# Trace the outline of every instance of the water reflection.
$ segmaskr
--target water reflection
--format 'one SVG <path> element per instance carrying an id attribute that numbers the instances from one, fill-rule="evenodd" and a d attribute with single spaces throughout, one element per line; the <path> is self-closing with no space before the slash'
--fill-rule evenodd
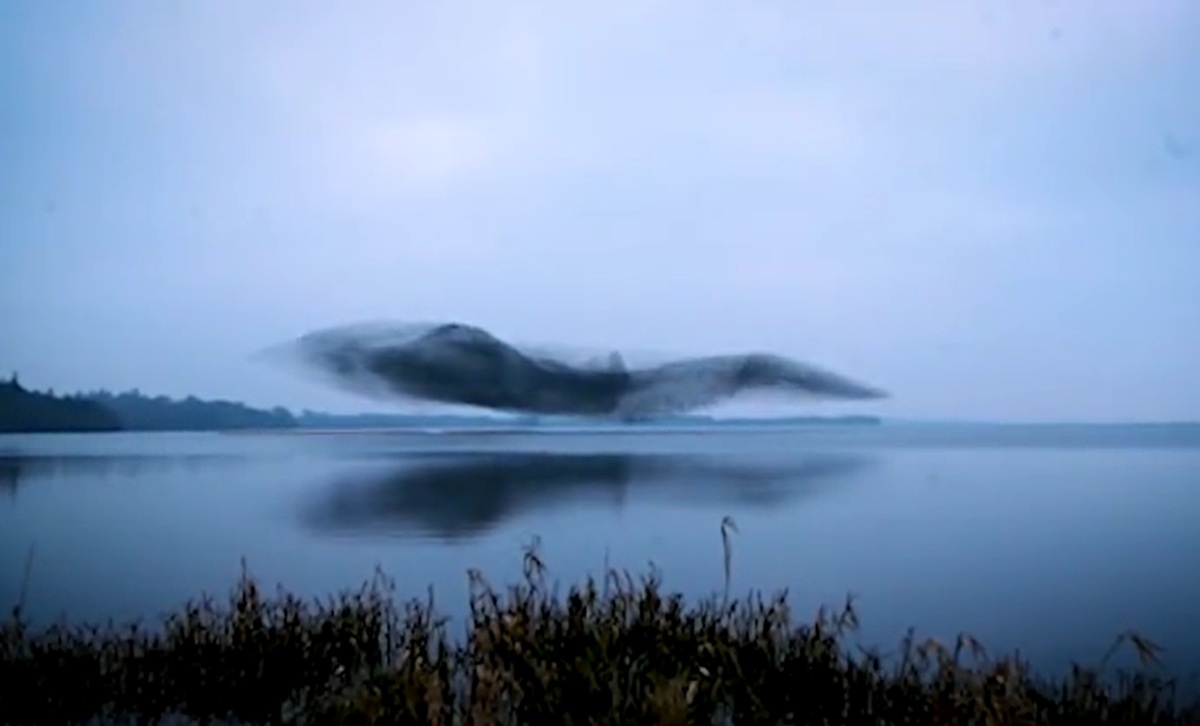
<path id="1" fill-rule="evenodd" d="M 30 455 L 15 451 L 0 452 L 0 490 L 14 497 L 19 488 L 37 480 L 66 479 L 102 480 L 108 478 L 132 478 L 148 472 L 179 471 L 193 472 L 214 465 L 244 462 L 245 457 L 206 454 L 186 455 L 106 455 L 102 454 L 61 456 L 57 455 Z"/>
<path id="2" fill-rule="evenodd" d="M 467 539 L 486 533 L 507 520 L 532 511 L 590 504 L 620 508 L 628 497 L 667 500 L 675 504 L 725 503 L 772 507 L 798 497 L 815 495 L 835 481 L 847 479 L 873 461 L 859 454 L 808 454 L 775 461 L 740 461 L 723 457 L 656 454 L 601 454 L 487 453 L 407 457 L 385 466 L 370 467 L 335 479 L 304 512 L 305 523 L 315 530 L 330 533 L 395 532 L 445 540 Z"/>
<path id="3" fill-rule="evenodd" d="M 0 492 L 11 498 L 15 498 L 21 475 L 20 460 L 16 457 L 0 454 Z"/>

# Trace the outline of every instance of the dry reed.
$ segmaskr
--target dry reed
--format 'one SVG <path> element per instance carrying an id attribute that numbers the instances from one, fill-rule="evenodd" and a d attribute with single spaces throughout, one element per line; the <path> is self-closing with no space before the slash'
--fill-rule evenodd
<path id="1" fill-rule="evenodd" d="M 1056 682 L 1035 678 L 1026 664 L 1012 658 L 991 658 L 977 641 L 964 634 L 951 644 L 908 637 L 893 661 L 871 652 L 850 653 L 845 636 L 859 626 L 853 603 L 794 624 L 785 595 L 729 600 L 732 519 L 720 526 L 725 554 L 725 596 L 689 605 L 681 595 L 664 592 L 656 573 L 636 579 L 627 571 L 608 570 L 602 583 L 589 579 L 558 597 L 547 587 L 546 569 L 535 544 L 525 552 L 523 579 L 503 592 L 491 587 L 477 571 L 470 572 L 470 616 L 465 639 L 452 637 L 430 599 L 396 602 L 393 583 L 379 572 L 361 588 L 317 603 L 281 591 L 268 596 L 246 570 L 224 604 L 206 598 L 189 604 L 152 629 L 137 625 L 30 628 L 18 607 L 0 630 L 0 723 L 157 723 L 184 716 L 198 722 L 318 724 L 952 724 L 1197 724 L 1200 709 L 1175 706 L 1171 681 L 1154 673 L 1157 647 L 1131 632 L 1113 646 L 1131 645 L 1145 662 L 1138 671 L 1109 675 L 1079 667 Z"/>

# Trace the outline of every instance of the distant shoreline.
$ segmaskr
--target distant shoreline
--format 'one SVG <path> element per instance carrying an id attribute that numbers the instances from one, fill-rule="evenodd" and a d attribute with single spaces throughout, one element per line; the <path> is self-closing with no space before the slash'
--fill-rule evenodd
<path id="1" fill-rule="evenodd" d="M 142 393 L 137 389 L 117 394 L 104 390 L 64 395 L 24 388 L 15 373 L 9 381 L 0 381 L 0 433 L 88 433 L 141 431 L 172 432 L 344 431 L 482 430 L 527 431 L 592 431 L 601 426 L 613 430 L 661 430 L 665 427 L 694 429 L 759 427 L 879 425 L 878 417 L 860 416 L 745 418 L 716 419 L 703 415 L 667 416 L 653 421 L 626 423 L 583 417 L 525 415 L 364 413 L 356 414 L 332 414 L 304 409 L 297 414 L 284 407 L 261 409 L 230 400 L 205 400 L 190 396 L 180 399 Z"/>
<path id="2" fill-rule="evenodd" d="M 680 415 L 639 422 L 623 422 L 600 418 L 525 415 L 369 413 L 333 414 L 304 409 L 296 414 L 286 408 L 259 409 L 234 401 L 199 399 L 191 396 L 181 399 L 146 395 L 136 390 L 118 394 L 102 391 L 64 395 L 25 389 L 14 375 L 10 381 L 0 381 L 0 434 L 169 432 L 266 433 L 282 432 L 327 435 L 335 433 L 436 435 L 446 433 L 479 435 L 500 434 L 565 434 L 718 433 L 799 430 L 876 428 L 882 426 L 920 429 L 1085 428 L 1093 430 L 1130 429 L 1188 429 L 1200 427 L 1200 421 L 1048 422 L 887 419 L 872 415 L 752 417 L 719 418 L 701 414 Z"/>
<path id="3" fill-rule="evenodd" d="M 965 436 L 998 436 L 997 441 L 1010 444 L 1035 442 L 1047 436 L 1059 445 L 1082 436 L 1127 439 L 1131 435 L 1143 443 L 1159 441 L 1165 435 L 1178 442 L 1177 434 L 1185 435 L 1186 442 L 1200 437 L 1200 422 L 1164 423 L 1078 423 L 934 423 L 884 420 L 872 425 L 823 425 L 819 423 L 787 424 L 768 422 L 752 424 L 630 425 L 550 425 L 538 426 L 498 425 L 362 427 L 301 427 L 286 429 L 234 430 L 215 432 L 225 435 L 273 435 L 323 437 L 373 436 L 400 439 L 435 439 L 457 437 L 488 438 L 545 436 L 567 438 L 596 436 L 617 437 L 674 436 L 712 437 L 717 436 L 763 436 L 785 433 L 823 435 L 835 435 L 839 432 L 909 432 L 901 439 L 916 442 L 953 442 Z"/>
<path id="4" fill-rule="evenodd" d="M 250 436 L 275 435 L 326 437 L 370 435 L 404 437 L 545 435 L 550 436 L 628 436 L 688 434 L 695 435 L 746 435 L 791 432 L 898 430 L 935 432 L 1072 431 L 1110 432 L 1127 431 L 1159 432 L 1176 431 L 1200 431 L 1200 422 L 951 422 L 908 420 L 880 420 L 876 422 L 849 424 L 841 422 L 782 422 L 763 420 L 732 423 L 654 423 L 629 425 L 601 423 L 522 425 L 506 423 L 452 423 L 373 426 L 301 426 L 273 427 L 122 429 L 98 430 L 0 430 L 0 436 L 62 434 L 210 434 Z"/>
<path id="5" fill-rule="evenodd" d="M 413 426 L 378 427 L 336 427 L 330 428 L 300 427 L 285 429 L 245 429 L 220 431 L 214 432 L 229 435 L 276 434 L 294 436 L 323 436 L 381 434 L 404 436 L 474 435 L 540 434 L 553 435 L 594 435 L 598 434 L 631 435 L 689 433 L 701 434 L 750 433 L 810 429 L 835 428 L 858 428 L 851 426 L 824 426 L 811 424 L 791 425 L 768 424 L 758 425 L 692 425 L 610 426 L 600 424 L 592 426 L 585 425 L 573 426 L 453 426 L 435 427 Z"/>

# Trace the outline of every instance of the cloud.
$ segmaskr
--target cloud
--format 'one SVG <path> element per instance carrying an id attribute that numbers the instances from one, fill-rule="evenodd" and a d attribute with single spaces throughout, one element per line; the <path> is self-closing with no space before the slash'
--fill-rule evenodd
<path id="1" fill-rule="evenodd" d="M 350 205 L 402 203 L 405 198 L 487 185 L 550 183 L 565 176 L 651 174 L 669 166 L 675 176 L 700 173 L 703 164 L 720 164 L 727 172 L 851 175 L 864 187 L 874 175 L 909 175 L 923 165 L 946 164 L 963 145 L 979 150 L 976 136 L 959 139 L 928 123 L 932 113 L 952 124 L 990 106 L 1000 114 L 1013 95 L 1041 87 L 1053 95 L 1055 80 L 1083 72 L 1099 81 L 1107 69 L 1152 61 L 1154 48 L 1181 21 L 1182 3 L 1161 2 L 1135 13 L 1121 12 L 1112 2 L 991 7 L 931 0 L 899 7 L 856 8 L 782 3 L 746 9 L 712 3 L 693 8 L 675 2 L 623 3 L 599 9 L 541 3 L 475 4 L 463 14 L 380 5 L 366 26 L 318 15 L 298 22 L 257 60 L 274 75 L 263 97 L 292 153 L 311 164 L 305 178 L 326 179 Z M 1067 27 L 1072 38 L 1055 41 L 1047 35 L 1053 27 Z M 945 83 L 956 83 L 958 96 L 947 95 Z"/>
<path id="2" fill-rule="evenodd" d="M 354 13 L 334 13 L 317 3 L 271 4 L 239 9 L 221 4 L 186 4 L 142 16 L 131 2 L 119 24 L 125 31 L 90 41 L 100 58 L 172 57 L 172 63 L 101 62 L 95 73 L 140 78 L 139 93 L 193 106 L 196 126 L 212 129 L 217 104 L 195 105 L 220 93 L 239 99 L 243 110 L 220 125 L 234 137 L 237 123 L 268 142 L 250 153 L 268 173 L 284 172 L 308 202 L 350 209 L 388 206 L 435 195 L 514 184 L 549 184 L 563 177 L 652 175 L 668 166 L 677 177 L 719 165 L 727 172 L 853 176 L 864 187 L 877 175 L 909 173 L 977 142 L 947 136 L 946 125 L 929 125 L 933 113 L 956 124 L 987 103 L 1001 111 L 1012 94 L 1081 72 L 1098 79 L 1108 70 L 1152 61 L 1154 50 L 1184 21 L 1185 3 L 1160 1 L 1130 13 L 1116 0 L 1091 3 L 966 4 L 931 0 L 872 8 L 795 3 L 743 6 L 665 0 L 591 7 L 540 2 L 477 2 L 453 9 L 370 3 Z M 249 192 L 269 185 L 249 167 L 239 178 Z M 1056 26 L 1067 31 L 1059 42 L 1047 35 Z M 215 195 L 232 180 L 213 181 Z M 140 23 L 154 32 L 134 33 Z"/>
<path id="3" fill-rule="evenodd" d="M 498 161 L 501 150 L 495 140 L 491 138 L 484 122 L 475 119 L 431 116 L 381 124 L 376 128 L 363 129 L 364 167 L 374 168 L 380 172 L 377 176 L 357 180 L 359 184 L 387 188 L 397 191 L 441 190 L 459 178 L 479 173 Z"/>

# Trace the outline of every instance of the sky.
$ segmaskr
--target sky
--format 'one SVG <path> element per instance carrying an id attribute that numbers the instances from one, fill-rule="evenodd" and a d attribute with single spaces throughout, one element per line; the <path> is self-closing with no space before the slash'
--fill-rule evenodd
<path id="1" fill-rule="evenodd" d="M 254 352 L 317 328 L 364 320 L 441 320 L 473 323 L 514 341 L 685 355 L 763 350 L 796 357 L 885 389 L 887 402 L 822 404 L 813 411 L 941 419 L 1087 421 L 1200 419 L 1200 3 L 1189 0 L 908 0 L 901 2 L 610 0 L 600 3 L 529 0 L 374 1 L 111 0 L 101 3 L 10 0 L 0 4 L 0 370 L 15 369 L 28 386 L 65 391 L 105 388 L 349 411 L 381 408 L 256 361 Z"/>

